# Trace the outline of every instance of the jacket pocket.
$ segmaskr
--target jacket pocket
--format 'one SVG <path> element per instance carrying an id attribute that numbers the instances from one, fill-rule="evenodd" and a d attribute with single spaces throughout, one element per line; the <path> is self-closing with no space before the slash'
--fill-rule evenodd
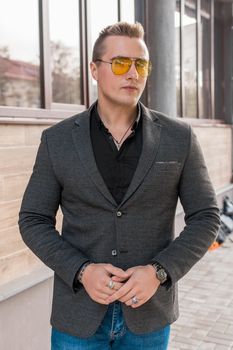
<path id="1" fill-rule="evenodd" d="M 162 172 L 174 172 L 179 170 L 181 166 L 181 163 L 176 161 L 163 161 L 165 162 L 160 161 L 155 163 L 156 170 Z"/>

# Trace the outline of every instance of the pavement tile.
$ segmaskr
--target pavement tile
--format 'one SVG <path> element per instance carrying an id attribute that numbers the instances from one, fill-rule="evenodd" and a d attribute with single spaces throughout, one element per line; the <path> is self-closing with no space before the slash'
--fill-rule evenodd
<path id="1" fill-rule="evenodd" d="M 225 332 L 227 334 L 233 334 L 233 324 L 232 324 L 228 325 L 228 326 Z"/>
<path id="2" fill-rule="evenodd" d="M 219 338 L 215 337 L 211 336 L 212 337 L 206 336 L 205 339 L 205 341 L 212 341 L 210 342 L 217 344 L 215 345 L 219 344 L 229 346 L 233 346 L 233 341 L 231 340 L 222 339 L 218 337 Z"/>
<path id="3" fill-rule="evenodd" d="M 219 333 L 220 332 L 209 332 L 208 335 L 208 337 L 211 337 L 221 339 L 232 342 L 233 344 L 233 333 L 232 335 Z"/>
<path id="4" fill-rule="evenodd" d="M 204 342 L 195 350 L 216 350 L 216 344 L 208 342 Z"/>
<path id="5" fill-rule="evenodd" d="M 228 328 L 228 323 L 223 323 L 217 322 L 211 329 L 211 333 L 222 333 L 224 334 L 229 327 Z M 233 335 L 233 332 L 232 333 Z"/>
<path id="6" fill-rule="evenodd" d="M 170 345 L 168 349 L 171 350 L 172 350 L 174 346 L 175 349 L 182 350 L 191 350 L 188 346 L 182 343 L 176 342 L 174 341 L 172 346 L 170 348 Z"/>
<path id="7" fill-rule="evenodd" d="M 208 330 L 206 329 L 194 329 L 192 333 L 191 338 L 194 339 L 203 340 L 208 333 Z"/>
<path id="8" fill-rule="evenodd" d="M 187 338 L 183 336 L 179 335 L 180 336 L 175 336 L 174 341 L 176 341 L 180 343 L 185 344 L 190 346 L 193 345 L 191 346 L 195 346 L 197 347 L 200 343 L 201 342 L 197 339 Z"/>
<path id="9" fill-rule="evenodd" d="M 179 283 L 180 318 L 172 325 L 170 341 L 168 349 L 171 350 L 233 350 L 233 243 L 227 240 L 219 249 L 207 253 Z"/>

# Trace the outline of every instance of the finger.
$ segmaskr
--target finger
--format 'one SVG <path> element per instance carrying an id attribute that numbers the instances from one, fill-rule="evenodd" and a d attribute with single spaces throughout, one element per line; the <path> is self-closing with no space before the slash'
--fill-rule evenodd
<path id="1" fill-rule="evenodd" d="M 125 302 L 125 303 L 127 306 L 131 306 L 132 308 L 136 308 L 142 305 L 146 302 L 146 299 L 142 298 L 144 297 L 142 296 L 139 295 L 139 296 L 135 294 L 135 295 Z M 135 296 L 137 300 L 137 303 L 134 302 L 133 299 Z"/>
<path id="2" fill-rule="evenodd" d="M 109 287 L 109 283 L 106 283 L 102 285 L 98 288 L 96 288 L 97 291 L 101 293 L 103 293 L 107 296 L 111 296 L 112 295 L 121 288 L 124 284 L 122 283 L 113 282 L 113 287 L 111 288 Z"/>
<path id="3" fill-rule="evenodd" d="M 117 291 L 124 286 L 124 283 L 114 282 L 114 286 L 112 290 L 113 292 Z"/>
<path id="4" fill-rule="evenodd" d="M 144 304 L 146 302 L 142 300 L 138 300 L 138 302 L 136 304 L 132 302 L 132 299 L 131 299 L 125 303 L 126 305 L 132 307 L 133 308 L 137 308 Z"/>
<path id="5" fill-rule="evenodd" d="M 113 275 L 123 278 L 127 278 L 128 276 L 128 274 L 123 270 L 110 264 L 106 264 L 105 267 L 106 270 L 112 275 Z"/>
<path id="6" fill-rule="evenodd" d="M 108 305 L 109 303 L 110 305 L 109 299 L 108 301 L 109 295 L 107 293 L 101 292 L 95 292 L 94 295 L 91 296 L 93 300 L 99 303 Z M 115 292 L 111 290 L 108 292 L 113 293 Z"/>
<path id="7" fill-rule="evenodd" d="M 103 298 L 99 297 L 100 298 L 93 298 L 94 301 L 100 304 L 109 305 L 109 301 L 108 303 L 107 298 Z"/>
<path id="8" fill-rule="evenodd" d="M 119 282 L 123 282 L 128 280 L 128 276 L 127 278 L 124 278 L 116 276 L 112 276 L 111 279 L 114 281 Z"/>
<path id="9" fill-rule="evenodd" d="M 98 302 L 101 302 L 102 304 L 103 300 L 105 304 L 109 304 L 108 297 L 109 299 L 109 294 L 105 292 L 101 291 L 94 291 L 96 292 L 92 294 L 93 301 L 94 300 Z M 110 293 L 112 293 L 111 289 L 109 292 Z"/>
<path id="10" fill-rule="evenodd" d="M 124 284 L 119 290 L 115 292 L 112 296 L 108 298 L 108 300 L 110 303 L 120 299 L 121 298 L 125 295 L 131 290 L 133 289 L 133 282 L 130 280 Z"/>
<path id="11" fill-rule="evenodd" d="M 137 268 L 138 267 L 132 267 L 128 269 L 125 271 L 125 272 L 131 276 L 135 271 Z"/>
<path id="12" fill-rule="evenodd" d="M 133 308 L 137 308 L 141 306 L 147 302 L 151 297 L 150 296 L 146 296 L 143 294 L 138 294 L 140 293 L 136 294 L 135 293 L 135 297 L 136 297 L 138 302 L 137 303 L 133 303 L 133 302 L 132 298 L 131 300 L 127 302 L 127 305 L 132 307 Z"/>
<path id="13" fill-rule="evenodd" d="M 108 295 L 102 292 L 94 291 L 93 293 L 89 294 L 90 298 L 96 302 L 102 304 L 108 305 L 109 303 L 107 299 L 108 299 Z"/>
<path id="14" fill-rule="evenodd" d="M 139 293 L 137 289 L 136 291 L 135 287 L 133 290 L 132 288 L 129 292 L 119 299 L 121 302 L 125 303 L 129 302 L 131 305 L 132 299 L 132 298 L 136 296 L 138 301 L 140 299 L 139 297 Z"/>

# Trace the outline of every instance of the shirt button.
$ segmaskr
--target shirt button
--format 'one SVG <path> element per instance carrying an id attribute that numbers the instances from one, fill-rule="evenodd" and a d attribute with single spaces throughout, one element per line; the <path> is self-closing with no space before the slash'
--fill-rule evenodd
<path id="1" fill-rule="evenodd" d="M 116 250 L 112 250 L 112 256 L 116 256 L 117 255 L 117 251 Z"/>
<path id="2" fill-rule="evenodd" d="M 116 215 L 118 216 L 116 217 L 121 217 L 122 216 L 122 212 L 121 211 L 117 211 Z"/>

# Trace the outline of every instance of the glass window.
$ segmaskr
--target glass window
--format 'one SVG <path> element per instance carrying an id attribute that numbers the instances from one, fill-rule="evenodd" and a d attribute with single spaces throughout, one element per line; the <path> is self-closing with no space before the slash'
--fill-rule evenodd
<path id="1" fill-rule="evenodd" d="M 233 0 L 227 1 L 215 1 L 214 4 L 214 75 L 215 83 L 214 100 L 215 116 L 217 119 L 224 118 L 228 123 L 232 123 L 233 113 Z"/>
<path id="2" fill-rule="evenodd" d="M 215 83 L 215 98 L 215 114 L 218 118 L 223 116 L 223 110 L 225 109 L 224 92 L 224 74 L 225 66 L 223 50 L 224 46 L 224 27 L 223 8 L 222 3 L 215 1 L 214 8 L 214 65 Z"/>
<path id="3" fill-rule="evenodd" d="M 206 118 L 211 117 L 211 22 L 210 18 L 211 8 L 210 9 L 211 3 L 209 0 L 201 0 L 201 23 L 200 34 L 201 44 L 200 42 L 201 48 L 201 56 L 199 74 L 200 103 L 199 108 L 199 118 Z"/>
<path id="4" fill-rule="evenodd" d="M 175 64 L 176 84 L 176 89 L 177 107 L 177 116 L 181 118 L 181 83 L 180 58 L 180 9 L 180 0 L 176 0 L 175 20 L 175 44 L 176 42 L 175 49 Z"/>
<path id="5" fill-rule="evenodd" d="M 134 23 L 135 21 L 135 7 L 134 0 L 121 0 L 120 5 L 120 15 L 121 21 L 125 21 L 130 23 Z"/>
<path id="6" fill-rule="evenodd" d="M 90 41 L 89 46 L 90 50 L 89 59 L 91 60 L 92 51 L 94 43 L 102 29 L 107 26 L 116 23 L 118 20 L 118 0 L 89 0 L 89 12 L 88 16 L 89 20 L 89 25 L 88 27 L 90 31 L 89 34 Z M 90 103 L 97 99 L 97 85 L 95 80 L 91 78 L 90 89 Z"/>
<path id="7" fill-rule="evenodd" d="M 1 35 L 0 40 L 0 105 L 7 106 L 30 107 L 40 107 L 40 88 L 39 65 L 39 27 L 38 0 L 9 0 L 0 2 L 0 31 Z"/>
<path id="8" fill-rule="evenodd" d="M 49 3 L 50 40 L 51 58 L 52 84 L 52 100 L 56 103 L 77 104 L 81 104 L 81 89 L 80 66 L 80 42 L 79 19 L 79 2 L 76 0 L 50 0 Z"/>
<path id="9" fill-rule="evenodd" d="M 197 78 L 196 45 L 196 25 L 197 21 L 196 6 L 196 0 L 185 0 L 185 8 L 183 22 L 183 29 L 184 41 L 183 45 L 184 55 L 184 84 L 185 96 L 184 117 L 197 118 Z"/>

